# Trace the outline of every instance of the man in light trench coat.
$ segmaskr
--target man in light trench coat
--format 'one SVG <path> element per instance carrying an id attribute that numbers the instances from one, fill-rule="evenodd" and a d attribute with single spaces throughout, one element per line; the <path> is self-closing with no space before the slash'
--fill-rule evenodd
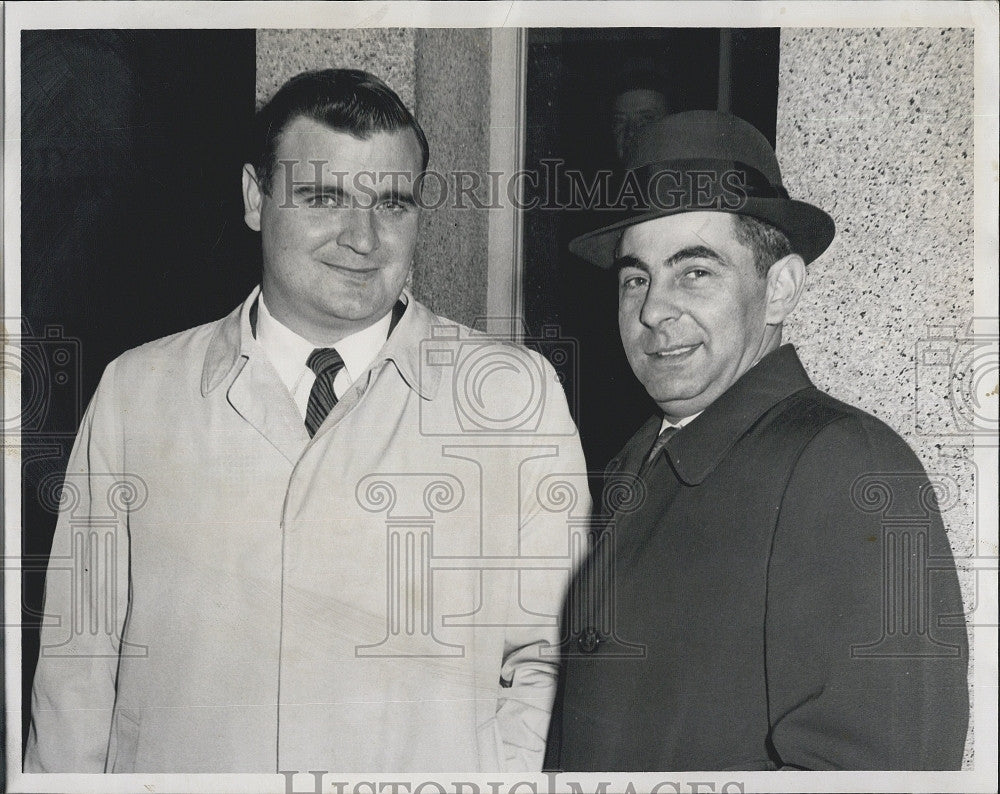
<path id="1" fill-rule="evenodd" d="M 328 70 L 293 77 L 258 114 L 255 158 L 242 172 L 246 223 L 262 234 L 263 282 L 228 317 L 130 350 L 109 365 L 83 420 L 68 466 L 46 587 L 45 614 L 25 765 L 28 772 L 194 772 L 540 770 L 557 669 L 544 647 L 557 643 L 556 617 L 568 577 L 566 517 L 543 499 L 546 483 L 573 481 L 586 501 L 584 460 L 561 386 L 546 359 L 521 347 L 496 342 L 433 314 L 406 289 L 418 232 L 420 175 L 428 166 L 428 145 L 419 124 L 386 84 L 362 71 Z"/>

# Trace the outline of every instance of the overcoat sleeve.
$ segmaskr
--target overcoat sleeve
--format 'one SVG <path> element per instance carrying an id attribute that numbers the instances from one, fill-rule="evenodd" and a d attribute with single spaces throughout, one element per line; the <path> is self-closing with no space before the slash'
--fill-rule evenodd
<path id="1" fill-rule="evenodd" d="M 143 492 L 142 482 L 124 473 L 120 407 L 116 398 L 116 362 L 112 362 L 106 370 L 82 421 L 69 461 L 61 492 L 54 489 L 52 501 L 58 503 L 59 514 L 47 570 L 39 658 L 33 684 L 30 727 L 24 765 L 25 772 L 101 773 L 106 771 L 122 629 L 128 606 L 128 509 Z"/>
<path id="2" fill-rule="evenodd" d="M 542 416 L 536 437 L 537 443 L 557 446 L 556 454 L 531 459 L 525 463 L 521 476 L 520 556 L 550 557 L 553 561 L 552 569 L 521 571 L 509 596 L 509 609 L 513 612 L 519 605 L 546 618 L 553 625 L 515 625 L 522 620 L 511 620 L 505 631 L 504 652 L 498 703 L 497 718 L 504 754 L 503 771 L 539 772 L 542 768 L 547 730 L 556 689 L 559 664 L 559 631 L 555 621 L 560 613 L 570 577 L 568 512 L 578 516 L 589 516 L 591 504 L 584 458 L 578 433 L 570 415 L 563 390 L 551 366 L 545 361 L 543 365 L 547 385 Z M 565 504 L 568 511 L 554 511 L 539 500 L 547 492 L 553 502 Z"/>
<path id="3" fill-rule="evenodd" d="M 766 633 L 766 666 L 770 751 L 776 765 L 803 769 L 903 770 L 960 768 L 968 721 L 967 665 L 968 647 L 960 592 L 953 557 L 928 478 L 912 451 L 892 430 L 871 417 L 850 416 L 832 422 L 810 441 L 796 464 L 782 502 L 768 570 Z"/>

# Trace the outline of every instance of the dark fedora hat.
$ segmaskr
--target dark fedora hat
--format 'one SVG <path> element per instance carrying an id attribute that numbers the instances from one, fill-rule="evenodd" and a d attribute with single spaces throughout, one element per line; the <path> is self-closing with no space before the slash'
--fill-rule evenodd
<path id="1" fill-rule="evenodd" d="M 625 227 L 663 216 L 692 211 L 721 211 L 754 217 L 775 226 L 787 235 L 793 251 L 808 263 L 820 256 L 834 239 L 835 223 L 826 212 L 805 202 L 790 199 L 782 183 L 777 157 L 766 138 L 752 125 L 736 116 L 718 111 L 690 111 L 671 115 L 642 127 L 626 153 L 626 175 L 616 203 L 619 220 L 571 240 L 570 251 L 602 268 L 611 268 L 620 236 Z"/>

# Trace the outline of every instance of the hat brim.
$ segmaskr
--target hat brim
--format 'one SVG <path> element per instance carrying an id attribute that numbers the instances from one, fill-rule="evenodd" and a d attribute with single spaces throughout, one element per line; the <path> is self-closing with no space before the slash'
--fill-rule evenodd
<path id="1" fill-rule="evenodd" d="M 793 252 L 800 255 L 807 264 L 815 260 L 827 249 L 834 238 L 836 228 L 833 219 L 824 211 L 808 203 L 791 199 L 773 198 L 754 198 L 748 197 L 736 214 L 751 216 L 774 225 L 788 237 Z M 674 209 L 655 209 L 631 214 L 626 218 L 575 238 L 569 244 L 570 251 L 597 266 L 609 270 L 614 264 L 616 247 L 625 228 L 653 219 L 685 212 L 706 211 L 706 208 L 687 207 Z"/>

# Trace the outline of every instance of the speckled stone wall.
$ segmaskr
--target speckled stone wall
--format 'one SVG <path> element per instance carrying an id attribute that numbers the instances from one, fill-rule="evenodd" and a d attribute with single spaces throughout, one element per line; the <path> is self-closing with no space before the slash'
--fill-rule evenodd
<path id="1" fill-rule="evenodd" d="M 971 439 L 956 418 L 949 375 L 953 353 L 960 353 L 973 312 L 973 31 L 958 29 L 782 29 L 776 149 L 790 194 L 826 209 L 837 222 L 838 234 L 829 251 L 809 267 L 806 293 L 787 329 L 815 383 L 829 392 L 878 416 L 903 435 L 926 465 L 957 497 L 946 497 L 944 517 L 956 556 L 972 555 L 975 543 L 976 476 L 967 456 Z M 961 576 L 967 608 L 974 607 L 974 579 Z"/>
<path id="2" fill-rule="evenodd" d="M 477 321 L 486 317 L 488 210 L 473 208 L 468 200 L 458 200 L 452 175 L 461 170 L 485 176 L 489 163 L 489 125 L 491 33 L 486 29 L 421 29 L 416 32 L 416 107 L 431 148 L 430 169 L 446 176 L 449 181 L 449 199 L 441 208 L 425 210 L 414 275 L 414 290 L 437 311 L 463 323 L 482 326 Z"/>
<path id="3" fill-rule="evenodd" d="M 414 105 L 415 65 L 414 50 L 415 30 L 400 28 L 367 28 L 363 29 L 259 29 L 256 36 L 257 100 L 258 107 L 289 78 L 305 70 L 327 68 L 360 68 L 375 74 L 393 88 L 405 104 L 412 109 Z"/>
<path id="4" fill-rule="evenodd" d="M 490 30 L 478 29 L 393 29 L 301 30 L 260 30 L 257 34 L 257 100 L 260 105 L 288 78 L 306 69 L 333 67 L 363 68 L 385 80 L 414 112 L 426 132 L 430 148 L 430 168 L 450 179 L 456 170 L 484 173 L 488 170 L 489 130 Z M 413 293 L 435 311 L 471 326 L 486 315 L 488 209 L 456 208 L 450 198 L 440 208 L 424 210 L 412 281 Z M 436 188 L 438 183 L 428 179 L 428 186 Z"/>

